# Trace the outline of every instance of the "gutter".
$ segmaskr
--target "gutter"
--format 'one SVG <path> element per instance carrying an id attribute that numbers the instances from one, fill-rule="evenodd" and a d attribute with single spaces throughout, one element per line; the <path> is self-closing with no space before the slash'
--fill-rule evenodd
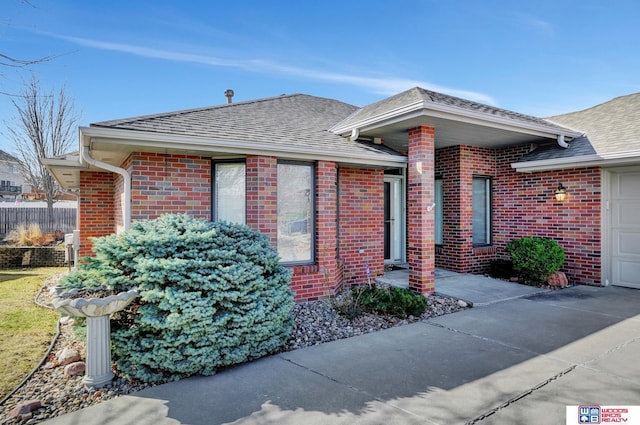
<path id="1" fill-rule="evenodd" d="M 124 195 L 125 199 L 123 223 L 125 231 L 129 229 L 131 221 L 131 176 L 125 169 L 97 160 L 91 157 L 89 147 L 83 145 L 80 150 L 80 156 L 82 161 L 101 169 L 115 173 L 116 173 L 122 176 L 124 180 Z"/>
<path id="2" fill-rule="evenodd" d="M 565 158 L 558 158 L 534 161 L 513 163 L 510 166 L 517 172 L 525 172 L 523 173 L 559 170 L 573 168 L 604 167 L 635 165 L 640 164 L 640 151 L 630 151 L 626 152 L 611 154 L 596 154 Z"/>
<path id="3" fill-rule="evenodd" d="M 347 164 L 358 164 L 385 167 L 401 167 L 406 166 L 406 157 L 399 155 L 369 153 L 364 151 L 348 152 L 332 152 L 331 150 L 296 146 L 275 146 L 271 144 L 250 142 L 245 140 L 215 139 L 196 136 L 117 129 L 109 129 L 98 127 L 81 127 L 80 130 L 83 136 L 90 139 L 94 145 L 103 143 L 111 145 L 134 146 L 146 149 L 172 150 L 178 152 L 189 152 L 193 154 L 233 154 L 244 155 L 260 153 L 285 159 L 304 160 L 324 160 Z"/>
<path id="4" fill-rule="evenodd" d="M 560 128 L 553 128 L 556 124 L 548 125 L 516 120 L 509 118 L 487 114 L 482 112 L 467 110 L 456 106 L 436 104 L 430 102 L 418 101 L 403 106 L 353 123 L 346 126 L 339 124 L 331 128 L 332 132 L 346 136 L 347 132 L 356 128 L 361 132 L 365 130 L 372 130 L 393 123 L 416 117 L 424 116 L 444 119 L 523 133 L 556 138 L 560 146 L 564 147 L 560 142 L 560 135 L 564 144 L 564 137 L 573 138 L 581 136 L 581 132 Z"/>

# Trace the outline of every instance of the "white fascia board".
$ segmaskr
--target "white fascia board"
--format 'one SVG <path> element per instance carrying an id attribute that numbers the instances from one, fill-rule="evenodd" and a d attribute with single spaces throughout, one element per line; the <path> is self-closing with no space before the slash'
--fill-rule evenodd
<path id="1" fill-rule="evenodd" d="M 274 145 L 245 141 L 223 140 L 192 136 L 113 129 L 85 128 L 81 129 L 84 146 L 89 146 L 93 143 L 102 143 L 114 145 L 133 146 L 185 151 L 196 151 L 206 153 L 215 153 L 249 155 L 266 155 L 284 158 L 312 160 L 322 160 L 380 167 L 404 167 L 407 161 L 406 157 L 389 155 L 387 159 L 381 159 L 380 155 L 370 154 L 359 154 L 354 157 L 348 157 L 343 153 L 332 154 L 314 149 L 302 147 L 289 147 L 285 149 Z"/>
<path id="2" fill-rule="evenodd" d="M 499 116 L 494 116 L 453 106 L 435 104 L 428 102 L 420 101 L 390 111 L 344 127 L 332 129 L 332 131 L 344 135 L 349 134 L 353 128 L 358 128 L 361 132 L 382 127 L 416 117 L 422 116 L 438 118 L 516 132 L 548 138 L 555 138 L 561 134 L 573 138 L 580 137 L 582 133 L 567 129 L 555 129 L 548 126 L 511 119 Z"/>
<path id="3" fill-rule="evenodd" d="M 640 151 L 635 151 L 631 152 L 627 152 L 604 155 L 587 155 L 578 157 L 554 159 L 527 162 L 513 163 L 510 166 L 518 172 L 529 172 L 548 171 L 575 168 L 600 167 L 607 167 L 640 164 Z"/>
<path id="4" fill-rule="evenodd" d="M 46 158 L 40 159 L 41 163 L 46 166 L 54 166 L 57 168 L 86 168 L 81 164 L 79 156 L 78 158 L 72 159 Z"/>

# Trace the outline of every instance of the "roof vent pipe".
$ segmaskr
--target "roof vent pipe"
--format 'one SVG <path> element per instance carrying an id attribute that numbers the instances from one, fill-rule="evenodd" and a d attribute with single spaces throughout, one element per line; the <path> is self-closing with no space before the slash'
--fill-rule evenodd
<path id="1" fill-rule="evenodd" d="M 224 94 L 227 98 L 227 103 L 230 104 L 232 103 L 232 100 L 234 95 L 234 91 L 232 89 L 228 89 L 226 90 L 225 90 Z"/>
<path id="2" fill-rule="evenodd" d="M 569 148 L 569 144 L 564 141 L 565 136 L 563 134 L 559 134 L 557 137 L 557 142 L 559 146 L 566 149 L 567 148 Z"/>

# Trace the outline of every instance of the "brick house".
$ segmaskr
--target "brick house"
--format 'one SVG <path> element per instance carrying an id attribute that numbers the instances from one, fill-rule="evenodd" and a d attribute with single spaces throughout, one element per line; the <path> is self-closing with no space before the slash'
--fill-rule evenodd
<path id="1" fill-rule="evenodd" d="M 617 212 L 640 204 L 640 160 L 639 131 L 628 129 L 640 121 L 640 95 L 625 96 L 591 109 L 545 120 L 418 88 L 413 89 L 361 108 L 334 100 L 298 94 L 97 123 L 81 128 L 79 152 L 45 160 L 46 165 L 64 188 L 80 190 L 81 255 L 91 255 L 90 238 L 122 231 L 134 220 L 150 219 L 169 212 L 243 223 L 267 235 L 293 273 L 292 286 L 298 301 L 328 296 L 341 287 L 382 275 L 386 264 L 408 264 L 410 287 L 421 294 L 435 291 L 435 267 L 463 273 L 484 273 L 493 259 L 505 258 L 504 245 L 513 238 L 534 235 L 556 239 L 567 252 L 563 270 L 574 284 L 640 286 L 640 244 L 634 239 L 640 223 Z M 626 141 L 618 141 L 622 129 L 629 132 Z M 617 115 L 622 123 L 611 123 L 611 115 Z M 558 200 L 555 192 L 563 192 L 565 200 Z"/>

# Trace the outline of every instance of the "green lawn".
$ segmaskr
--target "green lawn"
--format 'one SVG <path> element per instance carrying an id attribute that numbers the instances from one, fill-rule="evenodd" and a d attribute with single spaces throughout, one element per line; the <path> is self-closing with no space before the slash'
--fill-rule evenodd
<path id="1" fill-rule="evenodd" d="M 56 325 L 59 315 L 56 311 L 39 307 L 34 304 L 34 297 L 41 288 L 46 277 L 67 270 L 64 268 L 36 268 L 24 270 L 0 270 L 0 342 L 0 399 L 14 389 L 33 369 L 43 357 L 55 334 Z"/>

